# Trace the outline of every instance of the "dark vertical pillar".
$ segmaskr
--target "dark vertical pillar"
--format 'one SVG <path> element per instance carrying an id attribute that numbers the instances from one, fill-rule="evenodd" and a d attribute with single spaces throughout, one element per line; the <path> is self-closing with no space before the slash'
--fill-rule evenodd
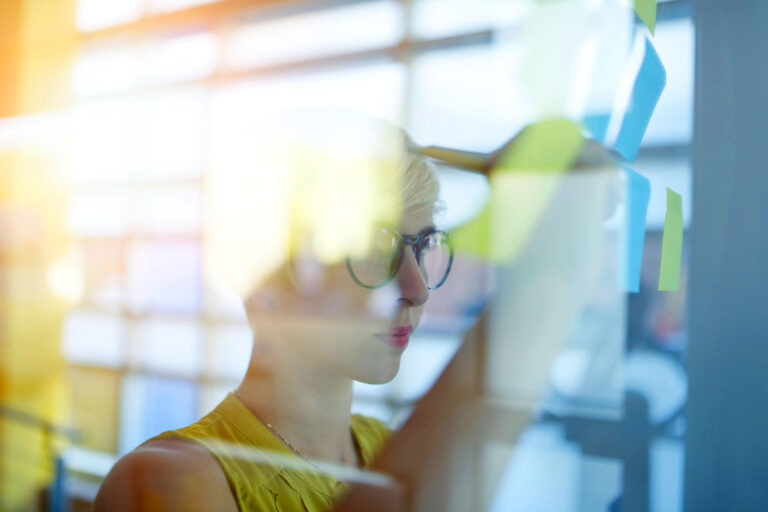
<path id="1" fill-rule="evenodd" d="M 689 351 L 690 384 L 685 474 L 685 511 L 737 511 L 768 510 L 768 52 L 768 3 L 764 0 L 697 0 L 694 4 L 694 17 L 697 28 L 695 126 L 693 153 L 693 218 L 691 240 L 689 315 L 690 346 Z"/>

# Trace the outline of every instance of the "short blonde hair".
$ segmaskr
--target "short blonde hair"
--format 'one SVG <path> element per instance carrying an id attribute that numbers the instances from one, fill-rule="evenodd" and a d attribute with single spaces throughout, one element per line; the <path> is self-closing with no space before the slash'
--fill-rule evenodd
<path id="1" fill-rule="evenodd" d="M 297 253 L 309 250 L 324 263 L 338 262 L 346 255 L 365 249 L 371 225 L 379 222 L 397 226 L 404 215 L 427 212 L 433 215 L 440 211 L 438 176 L 435 169 L 404 130 L 392 123 L 349 111 L 315 109 L 307 112 L 298 111 L 266 121 L 262 120 L 250 131 L 235 131 L 215 146 L 207 179 L 205 256 L 207 277 L 214 284 L 245 295 Z"/>
<path id="2" fill-rule="evenodd" d="M 403 155 L 401 185 L 402 196 L 403 200 L 402 207 L 403 212 L 421 212 L 428 209 L 433 215 L 443 210 L 444 204 L 439 200 L 440 190 L 440 185 L 435 167 L 425 156 L 419 153 L 419 148 L 404 130 L 396 128 L 401 131 L 404 141 L 405 150 Z"/>

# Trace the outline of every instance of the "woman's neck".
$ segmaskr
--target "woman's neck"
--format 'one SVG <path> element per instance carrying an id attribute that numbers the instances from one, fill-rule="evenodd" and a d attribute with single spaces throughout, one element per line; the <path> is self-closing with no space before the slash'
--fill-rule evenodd
<path id="1" fill-rule="evenodd" d="M 271 424 L 272 428 L 300 454 L 307 458 L 353 465 L 358 465 L 358 458 L 350 428 L 350 412 L 352 397 L 352 380 L 342 375 L 334 374 L 314 364 L 310 364 L 281 347 L 271 347 L 266 351 L 255 345 L 248 371 L 238 388 L 239 395 L 244 404 L 262 420 Z"/>

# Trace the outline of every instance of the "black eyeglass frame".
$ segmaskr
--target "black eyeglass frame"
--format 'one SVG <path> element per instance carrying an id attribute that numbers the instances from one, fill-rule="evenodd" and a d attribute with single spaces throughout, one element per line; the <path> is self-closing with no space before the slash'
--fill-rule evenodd
<path id="1" fill-rule="evenodd" d="M 434 286 L 427 285 L 427 290 L 433 290 L 438 288 L 444 284 L 451 270 L 454 256 L 454 251 L 449 234 L 443 230 L 429 229 L 416 235 L 405 235 L 392 228 L 384 227 L 395 235 L 398 241 L 397 257 L 393 258 L 390 268 L 389 276 L 382 282 L 376 285 L 368 285 L 360 281 L 355 274 L 353 270 L 351 261 L 349 257 L 346 258 L 346 264 L 348 272 L 353 281 L 360 286 L 367 289 L 377 289 L 386 285 L 394 279 L 405 257 L 405 247 L 412 246 L 418 266 L 421 266 L 421 252 L 425 246 L 424 243 L 429 237 L 435 234 L 441 234 L 449 251 L 449 261 L 445 272 L 439 283 Z"/>

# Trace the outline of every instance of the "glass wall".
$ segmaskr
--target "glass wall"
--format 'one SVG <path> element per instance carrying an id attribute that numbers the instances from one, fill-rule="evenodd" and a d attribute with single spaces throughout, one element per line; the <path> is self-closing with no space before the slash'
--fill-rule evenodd
<path id="1" fill-rule="evenodd" d="M 89 503 L 112 464 L 148 438 L 192 423 L 215 407 L 239 383 L 247 368 L 253 338 L 240 297 L 211 283 L 205 243 L 211 235 L 208 219 L 212 163 L 228 142 L 257 131 L 282 111 L 324 107 L 349 109 L 404 126 L 419 146 L 442 146 L 480 153 L 492 153 L 528 124 L 544 117 L 545 101 L 530 84 L 531 69 L 525 53 L 538 41 L 530 29 L 535 2 L 499 0 L 393 0 L 294 2 L 246 2 L 230 0 L 78 0 L 75 14 L 79 45 L 69 75 L 73 102 L 65 109 L 0 120 L 0 150 L 15 153 L 30 145 L 55 153 L 67 199 L 63 218 L 69 243 L 47 275 L 49 285 L 68 305 L 61 322 L 60 347 L 66 366 L 66 424 L 78 434 L 61 448 L 69 498 Z M 487 458 L 498 460 L 491 510 L 611 510 L 622 497 L 640 496 L 653 511 L 679 510 L 682 506 L 687 331 L 684 321 L 687 250 L 684 246 L 679 292 L 657 291 L 668 187 L 682 194 L 685 226 L 690 222 L 694 36 L 689 0 L 660 2 L 653 43 L 666 70 L 666 84 L 632 167 L 651 182 L 639 293 L 618 293 L 610 264 L 547 373 L 546 391 L 529 425 L 513 440 L 489 445 Z M 393 381 L 378 385 L 355 382 L 352 411 L 382 419 L 392 430 L 400 427 L 458 350 L 467 331 L 505 280 L 482 260 L 458 257 L 447 285 L 433 294 Z M 475 218 L 493 195 L 487 176 L 437 163 L 444 209 L 436 226 L 451 232 Z M 633 14 L 616 33 L 630 41 L 646 27 Z M 575 99 L 566 105 L 566 112 L 595 113 Z M 557 78 L 577 89 L 581 67 L 572 75 Z"/>

